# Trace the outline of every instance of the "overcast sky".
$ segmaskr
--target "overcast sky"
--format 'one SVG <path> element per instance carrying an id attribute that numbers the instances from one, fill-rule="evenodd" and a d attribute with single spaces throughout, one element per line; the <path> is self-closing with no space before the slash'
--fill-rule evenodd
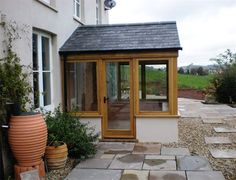
<path id="1" fill-rule="evenodd" d="M 205 65 L 214 63 L 208 60 L 215 57 L 219 54 L 224 52 L 226 49 L 230 49 L 235 52 L 236 48 L 236 0 L 116 0 L 116 7 L 109 11 L 109 20 L 110 24 L 121 23 L 154 22 L 159 21 L 176 21 L 179 33 L 181 46 L 184 48 L 179 55 L 179 66 L 188 65 L 192 63 L 196 65 Z"/>

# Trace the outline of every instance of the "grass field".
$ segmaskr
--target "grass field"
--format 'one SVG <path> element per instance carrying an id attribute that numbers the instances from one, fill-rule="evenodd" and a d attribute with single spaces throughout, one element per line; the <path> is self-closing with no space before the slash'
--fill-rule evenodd
<path id="1" fill-rule="evenodd" d="M 188 75 L 182 74 L 178 74 L 178 87 L 181 88 L 188 88 L 201 89 L 201 90 L 209 86 L 210 82 L 210 80 L 214 77 L 211 75 L 204 76 Z"/>

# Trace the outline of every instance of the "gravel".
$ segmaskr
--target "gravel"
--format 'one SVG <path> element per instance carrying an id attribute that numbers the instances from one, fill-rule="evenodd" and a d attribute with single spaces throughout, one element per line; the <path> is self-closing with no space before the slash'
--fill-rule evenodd
<path id="1" fill-rule="evenodd" d="M 216 159 L 210 154 L 209 149 L 232 149 L 236 150 L 236 133 L 216 133 L 213 128 L 214 127 L 219 127 L 223 126 L 234 127 L 235 123 L 236 123 L 236 119 L 229 121 L 225 121 L 225 125 L 219 124 L 203 124 L 201 119 L 199 118 L 181 118 L 179 122 L 179 142 L 177 143 L 165 144 L 162 146 L 173 147 L 184 147 L 189 148 L 190 153 L 193 155 L 198 155 L 205 156 L 209 161 L 213 169 L 213 170 L 222 172 L 226 180 L 236 180 L 236 159 Z M 231 144 L 205 144 L 205 140 L 203 139 L 206 137 L 214 137 L 217 136 L 228 137 L 234 142 Z"/>
<path id="2" fill-rule="evenodd" d="M 232 149 L 236 150 L 236 133 L 216 133 L 213 129 L 213 127 L 222 127 L 220 126 L 236 127 L 236 117 L 226 121 L 224 125 L 220 124 L 203 124 L 201 118 L 181 118 L 179 122 L 179 142 L 177 143 L 163 144 L 163 146 L 168 147 L 184 147 L 188 148 L 192 155 L 198 155 L 205 156 L 209 161 L 213 169 L 213 170 L 222 172 L 226 180 L 236 180 L 236 159 L 216 159 L 211 156 L 209 149 Z M 56 170 L 52 170 L 46 174 L 47 179 L 54 180 L 60 180 L 66 177 L 68 174 L 75 166 L 78 162 L 77 160 L 68 158 L 68 160 L 64 169 Z M 216 145 L 212 144 L 205 144 L 204 137 L 211 137 L 214 136 L 224 136 L 228 137 L 232 140 L 233 144 L 223 144 L 225 145 L 219 144 Z"/>

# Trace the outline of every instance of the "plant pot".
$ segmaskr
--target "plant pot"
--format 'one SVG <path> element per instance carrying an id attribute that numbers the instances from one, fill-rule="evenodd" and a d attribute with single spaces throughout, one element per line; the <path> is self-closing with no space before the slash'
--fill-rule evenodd
<path id="1" fill-rule="evenodd" d="M 14 156 L 15 157 L 17 162 L 20 166 L 24 166 L 26 167 L 39 165 L 45 152 L 45 150 L 47 139 L 47 127 L 45 122 L 41 114 L 39 113 L 27 113 L 29 114 L 24 113 L 26 114 L 22 114 L 19 116 L 12 116 L 10 120 L 9 126 L 10 126 L 8 133 L 8 137 L 10 146 Z"/>
<path id="2" fill-rule="evenodd" d="M 47 146 L 46 148 L 45 155 L 47 163 L 49 169 L 53 170 L 54 169 L 59 169 L 64 167 L 66 163 L 68 152 L 67 145 L 63 142 L 61 142 L 61 145 L 57 146 Z"/>

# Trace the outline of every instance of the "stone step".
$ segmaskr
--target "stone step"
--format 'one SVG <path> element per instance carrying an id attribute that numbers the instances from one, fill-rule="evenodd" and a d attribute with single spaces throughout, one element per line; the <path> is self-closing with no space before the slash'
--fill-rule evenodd
<path id="1" fill-rule="evenodd" d="M 220 118 L 205 118 L 201 120 L 204 122 L 202 123 L 207 124 L 223 124 L 223 120 Z"/>
<path id="2" fill-rule="evenodd" d="M 228 159 L 236 159 L 236 150 L 230 150 L 232 149 L 224 150 L 213 149 L 209 150 L 211 154 L 214 158 L 225 159 L 223 158 Z"/>
<path id="3" fill-rule="evenodd" d="M 205 143 L 208 144 L 230 144 L 233 142 L 228 138 L 230 137 L 205 137 Z"/>
<path id="4" fill-rule="evenodd" d="M 236 133 L 236 128 L 226 127 L 214 127 L 215 132 L 220 133 Z"/>

